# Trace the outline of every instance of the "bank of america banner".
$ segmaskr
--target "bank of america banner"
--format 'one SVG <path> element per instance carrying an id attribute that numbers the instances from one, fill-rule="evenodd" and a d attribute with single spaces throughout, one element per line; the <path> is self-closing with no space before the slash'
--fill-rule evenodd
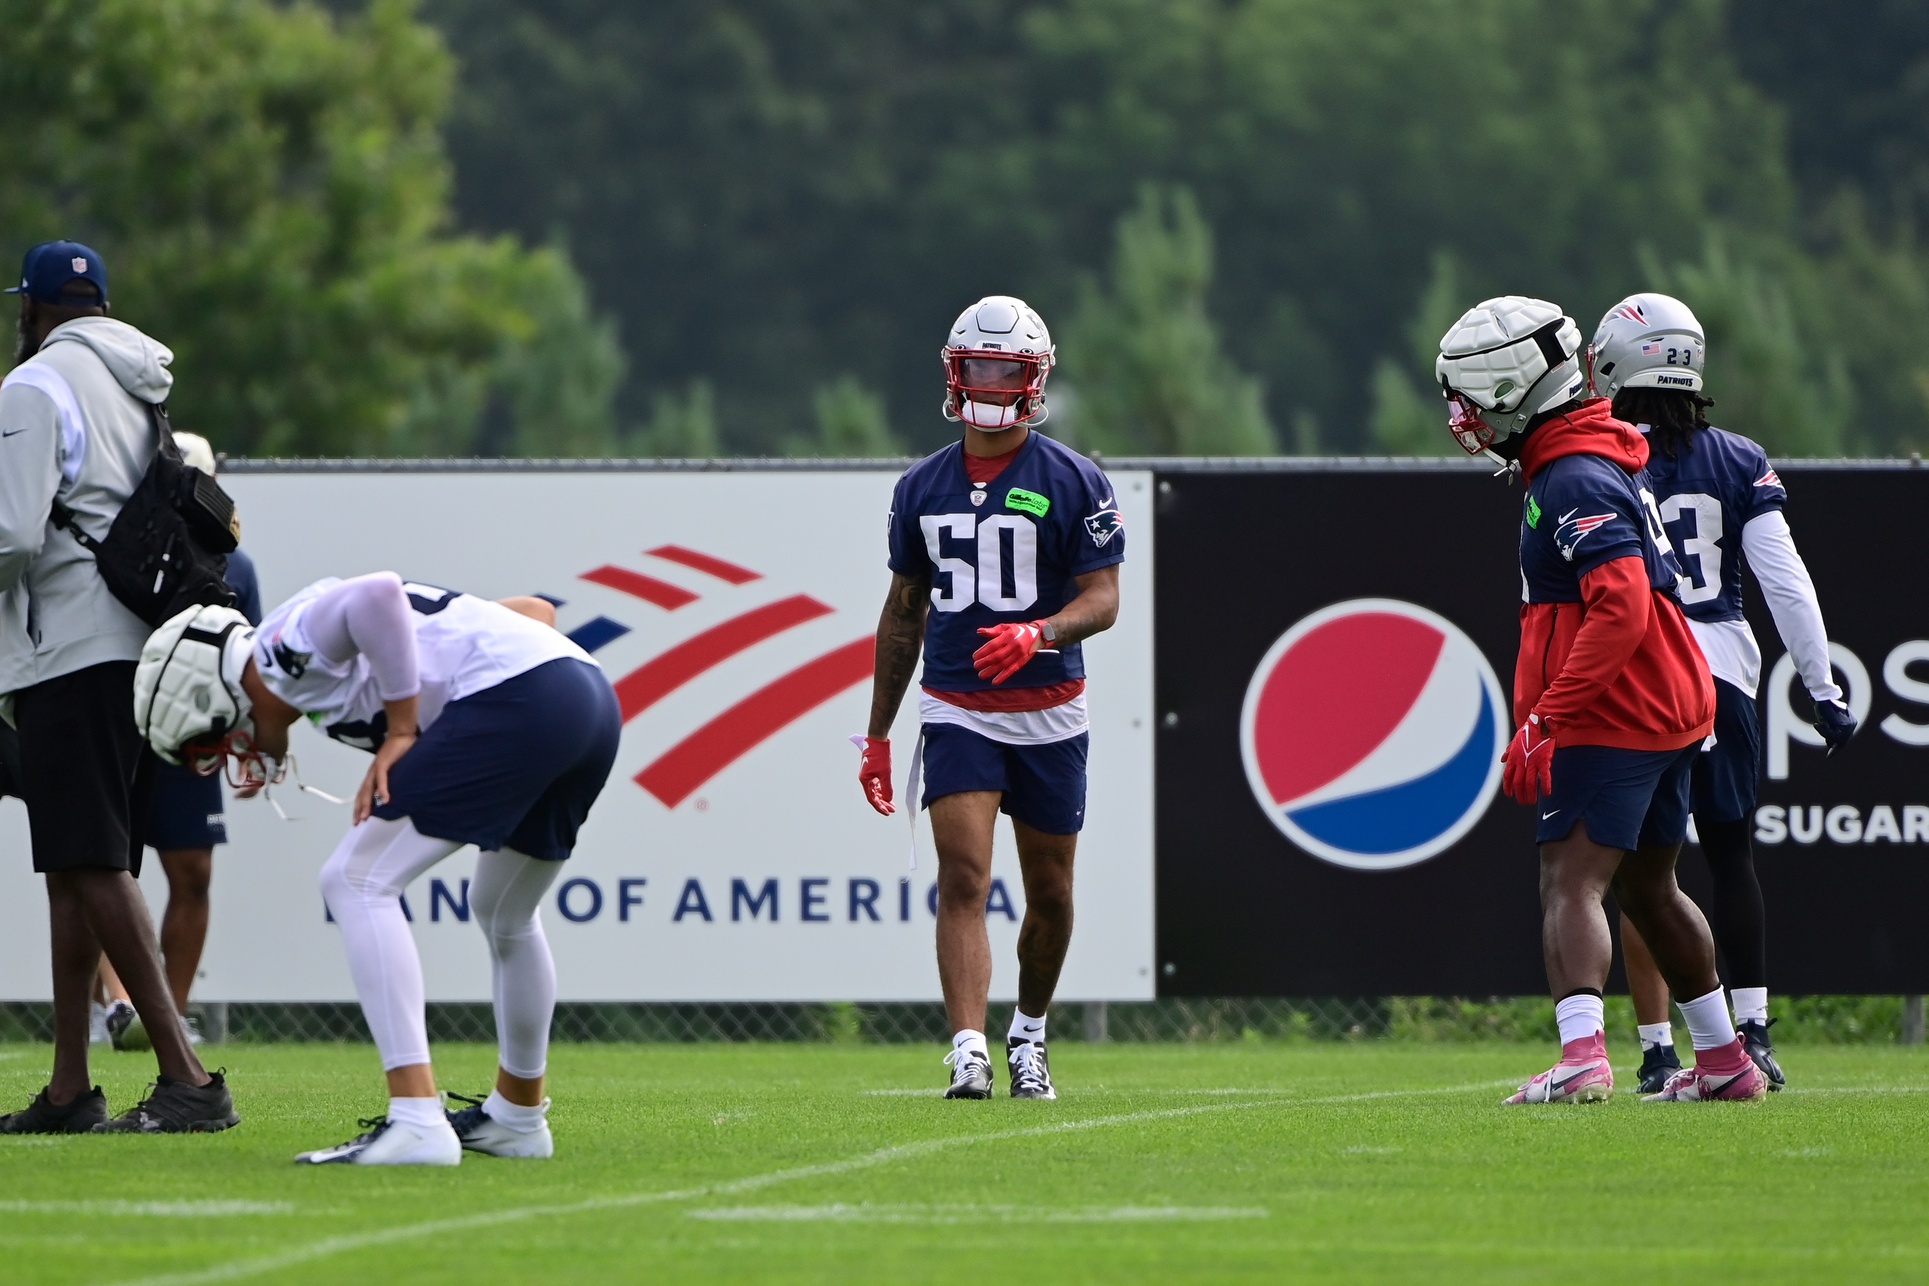
<path id="1" fill-rule="evenodd" d="M 1520 590 L 1516 556 L 1521 489 L 1480 470 L 1409 470 L 1255 474 L 1176 472 L 1158 479 L 1159 965 L 1161 992 L 1178 995 L 1536 994 L 1543 989 L 1534 827 L 1528 811 L 1498 794 L 1499 754 L 1513 733 L 1510 704 Z M 1832 759 L 1806 721 L 1807 700 L 1753 586 L 1748 609 L 1766 658 L 1761 696 L 1766 775 L 1753 831 L 1769 917 L 1771 982 L 1779 992 L 1920 992 L 1929 989 L 1929 936 L 1920 929 L 1929 899 L 1929 599 L 1922 591 L 1929 472 L 1785 468 L 1791 525 L 1820 590 L 1837 673 L 1863 731 Z M 1693 575 L 1739 536 L 1698 527 L 1706 506 L 1682 512 L 1668 530 Z M 1691 844 L 1682 862 L 1682 884 L 1707 905 L 1706 869 Z"/>
<path id="2" fill-rule="evenodd" d="M 906 815 L 881 819 L 861 800 L 850 734 L 863 732 L 869 708 L 874 628 L 886 588 L 885 531 L 892 472 L 280 473 L 228 477 L 269 606 L 318 577 L 390 568 L 415 581 L 493 597 L 537 593 L 559 601 L 559 626 L 592 652 L 616 687 L 626 724 L 616 769 L 543 912 L 564 999 L 694 1001 L 938 999 L 933 943 L 936 865 L 928 825 L 921 825 L 915 871 Z M 1121 1000 L 1153 995 L 1151 479 L 1145 473 L 1113 475 L 1132 540 L 1117 627 L 1088 645 L 1091 793 L 1077 879 L 1079 920 L 1060 995 Z M 347 826 L 347 813 L 290 784 L 274 792 L 287 821 L 266 801 L 228 802 L 231 843 L 216 852 L 212 929 L 197 995 L 211 1001 L 305 1001 L 353 998 L 340 943 L 316 889 L 316 872 Z M 466 903 L 474 850 L 464 850 L 406 891 L 431 1000 L 487 1000 L 488 958 Z M 24 810 L 11 799 L 0 805 L 0 997 L 47 997 L 45 899 L 29 871 Z M 1015 939 L 1025 900 L 1008 828 L 1001 825 L 989 908 L 996 996 L 1016 995 Z M 303 779 L 338 796 L 352 796 L 369 758 L 302 727 L 292 745 Z M 900 799 L 916 726 L 914 689 L 894 730 Z M 158 914 L 166 882 L 151 854 L 142 882 Z"/>

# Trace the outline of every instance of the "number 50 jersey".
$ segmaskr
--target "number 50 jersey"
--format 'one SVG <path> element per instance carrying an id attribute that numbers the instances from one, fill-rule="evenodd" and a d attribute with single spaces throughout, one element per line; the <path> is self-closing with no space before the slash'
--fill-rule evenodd
<path id="1" fill-rule="evenodd" d="M 940 691 L 969 693 L 993 686 L 977 676 L 971 657 L 985 641 L 976 631 L 1003 622 L 1026 622 L 1052 616 L 1079 594 L 1075 577 L 1124 561 L 1125 534 L 1110 483 L 1097 465 L 1054 440 L 1032 431 L 1014 459 L 991 482 L 978 486 L 967 477 L 961 443 L 954 443 L 910 467 L 897 483 L 888 525 L 890 570 L 913 580 L 930 578 L 931 606 L 926 625 L 922 686 Z M 1003 688 L 1045 687 L 1084 677 L 1081 648 L 1075 644 L 1036 654 Z"/>

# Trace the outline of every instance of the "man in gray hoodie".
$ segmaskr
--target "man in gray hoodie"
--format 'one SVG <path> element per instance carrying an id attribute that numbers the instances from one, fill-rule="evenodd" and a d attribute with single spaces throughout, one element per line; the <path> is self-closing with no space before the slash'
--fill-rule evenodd
<path id="1" fill-rule="evenodd" d="M 170 350 L 107 314 L 106 272 L 98 253 L 65 240 L 33 247 L 22 268 L 20 326 L 15 368 L 0 383 L 0 711 L 19 731 L 22 796 L 27 806 L 35 870 L 46 875 L 51 927 L 55 1052 L 51 1082 L 25 1109 L 0 1118 L 3 1133 L 194 1132 L 223 1129 L 238 1122 L 223 1077 L 208 1074 L 188 1044 L 162 969 L 151 920 L 136 881 L 151 765 L 133 716 L 133 674 L 149 628 L 111 594 L 89 551 L 50 518 L 57 501 L 98 542 L 142 479 L 158 448 L 158 415 L 172 385 Z M 88 1069 L 88 1016 L 92 983 L 104 949 L 153 1039 L 161 1075 L 146 1100 L 113 1119 Z"/>

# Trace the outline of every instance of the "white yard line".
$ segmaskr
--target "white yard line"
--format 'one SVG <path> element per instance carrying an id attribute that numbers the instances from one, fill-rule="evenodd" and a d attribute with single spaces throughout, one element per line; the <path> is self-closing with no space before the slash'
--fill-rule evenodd
<path id="1" fill-rule="evenodd" d="M 702 1208 L 686 1212 L 688 1218 L 710 1221 L 739 1222 L 812 1222 L 921 1224 L 1012 1223 L 1111 1223 L 1216 1221 L 1266 1218 L 1269 1211 L 1258 1207 L 1226 1207 L 1136 1206 L 1047 1209 L 1009 1205 L 958 1205 L 954 1206 L 833 1203 L 813 1206 L 787 1205 Z"/>
<path id="2" fill-rule="evenodd" d="M 293 1203 L 284 1201 L 214 1200 L 119 1200 L 115 1199 L 63 1200 L 0 1199 L 0 1213 L 49 1214 L 80 1214 L 111 1217 L 142 1216 L 170 1218 L 196 1218 L 290 1214 L 297 1209 Z"/>
<path id="3" fill-rule="evenodd" d="M 974 1144 L 1057 1135 L 1122 1125 L 1262 1107 L 1282 1108 L 1333 1105 L 1390 1098 L 1464 1094 L 1492 1087 L 1491 1081 L 1471 1085 L 1426 1089 L 1220 1103 L 1110 1115 L 1025 1128 L 916 1140 L 838 1161 L 795 1167 L 701 1186 L 609 1196 L 565 1204 L 513 1208 L 414 1223 L 325 1238 L 278 1252 L 183 1272 L 138 1279 L 123 1286 L 188 1286 L 247 1278 L 344 1253 L 442 1235 L 538 1219 L 566 1217 L 599 1211 L 747 1193 L 797 1180 L 840 1175 Z"/>

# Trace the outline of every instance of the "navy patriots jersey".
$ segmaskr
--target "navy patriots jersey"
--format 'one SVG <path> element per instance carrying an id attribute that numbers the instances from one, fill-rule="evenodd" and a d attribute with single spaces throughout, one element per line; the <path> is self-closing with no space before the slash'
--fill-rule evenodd
<path id="1" fill-rule="evenodd" d="M 1694 432 L 1675 460 L 1653 452 L 1647 469 L 1665 527 L 1687 577 L 1678 597 L 1690 619 L 1706 622 L 1743 619 L 1740 530 L 1753 518 L 1782 507 L 1788 495 L 1762 447 L 1746 437 L 1716 428 Z"/>
<path id="2" fill-rule="evenodd" d="M 1124 561 L 1125 536 L 1111 485 L 1097 465 L 1058 442 L 1033 431 L 1015 458 L 991 483 L 978 487 L 966 476 L 961 443 L 953 443 L 912 466 L 897 482 L 888 524 L 890 570 L 912 579 L 930 578 L 932 603 L 925 630 L 923 686 L 940 691 L 981 691 L 993 685 L 977 676 L 971 656 L 986 641 L 977 630 L 1005 622 L 1027 622 L 1052 616 L 1079 594 L 1075 577 Z M 1042 687 L 1084 677 L 1081 647 L 1075 643 L 1054 651 L 1040 651 L 1001 688 Z"/>
<path id="3" fill-rule="evenodd" d="M 1614 559 L 1636 555 L 1644 559 L 1652 587 L 1674 593 L 1681 572 L 1650 491 L 1646 472 L 1631 475 L 1608 459 L 1589 454 L 1571 454 L 1552 460 L 1531 480 L 1524 502 L 1520 549 L 1524 601 L 1535 603 L 1582 602 L 1581 576 Z"/>

